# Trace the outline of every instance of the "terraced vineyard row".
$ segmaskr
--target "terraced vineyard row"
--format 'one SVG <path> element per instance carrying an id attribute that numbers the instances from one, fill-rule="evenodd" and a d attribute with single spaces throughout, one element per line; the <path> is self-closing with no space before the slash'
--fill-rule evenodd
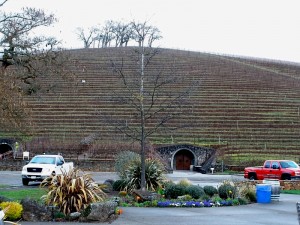
<path id="1" fill-rule="evenodd" d="M 176 91 L 188 86 L 191 82 L 199 80 L 200 84 L 196 91 L 189 95 L 189 103 L 183 109 L 184 113 L 180 118 L 170 121 L 171 129 L 182 125 L 182 129 L 166 133 L 156 133 L 151 138 L 151 143 L 156 144 L 190 143 L 195 145 L 214 146 L 219 148 L 219 158 L 230 164 L 245 164 L 253 160 L 263 160 L 271 155 L 282 158 L 289 158 L 299 161 L 300 127 L 300 66 L 293 64 L 238 58 L 208 54 L 165 49 L 154 58 L 145 74 L 151 76 L 159 71 L 179 77 L 184 77 L 181 83 L 171 87 Z M 40 137 L 44 137 L 54 142 L 79 144 L 87 137 L 96 133 L 99 137 L 91 151 L 94 157 L 108 158 L 113 157 L 111 150 L 96 149 L 97 144 L 122 142 L 125 138 L 123 134 L 117 133 L 115 127 L 118 120 L 122 119 L 134 124 L 139 122 L 130 119 L 133 110 L 127 105 L 116 104 L 114 92 L 122 93 L 123 91 L 116 76 L 111 73 L 111 60 L 124 63 L 123 71 L 127 74 L 136 74 L 138 69 L 136 61 L 131 60 L 133 56 L 133 48 L 109 48 L 101 49 L 74 50 L 70 51 L 73 60 L 69 67 L 76 75 L 76 80 L 72 84 L 65 80 L 57 80 L 57 88 L 55 93 L 42 94 L 38 96 L 29 96 L 27 100 L 33 112 L 36 132 Z M 44 79 L 44 85 L 48 85 L 54 80 Z M 148 126 L 154 126 L 156 123 L 149 123 Z M 95 154 L 95 150 L 101 152 L 101 154 Z"/>

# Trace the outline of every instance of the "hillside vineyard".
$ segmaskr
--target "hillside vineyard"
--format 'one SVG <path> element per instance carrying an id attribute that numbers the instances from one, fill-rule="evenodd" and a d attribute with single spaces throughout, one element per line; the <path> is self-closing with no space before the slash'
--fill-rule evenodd
<path id="1" fill-rule="evenodd" d="M 287 158 L 299 161 L 300 131 L 300 117 L 299 113 L 300 101 L 300 66 L 296 64 L 265 60 L 241 58 L 193 52 L 166 49 L 162 49 L 152 60 L 152 64 L 145 73 L 145 77 L 157 70 L 168 73 L 175 71 L 174 75 L 185 77 L 184 81 L 179 84 L 183 87 L 193 80 L 200 80 L 199 87 L 188 97 L 191 103 L 180 117 L 171 121 L 170 127 L 187 124 L 182 128 L 169 133 L 156 133 L 149 140 L 154 144 L 167 144 L 186 143 L 204 146 L 212 146 L 218 148 L 218 158 L 228 163 L 242 164 L 258 158 L 262 160 L 267 159 L 271 155 L 280 159 Z M 136 62 L 132 60 L 133 48 L 82 49 L 70 51 L 71 59 L 69 67 L 75 74 L 75 83 L 59 78 L 55 81 L 51 78 L 43 80 L 43 85 L 47 86 L 51 82 L 55 82 L 56 91 L 28 96 L 26 99 L 32 111 L 35 132 L 39 138 L 47 138 L 48 142 L 71 143 L 79 144 L 83 139 L 97 133 L 97 143 L 116 143 L 117 140 L 121 142 L 124 134 L 117 133 L 115 128 L 116 120 L 121 118 L 125 120 L 132 110 L 125 104 L 117 104 L 113 99 L 113 92 L 122 93 L 118 78 L 111 73 L 110 61 L 114 60 L 119 62 L 124 61 L 124 72 L 135 74 L 138 68 Z"/>

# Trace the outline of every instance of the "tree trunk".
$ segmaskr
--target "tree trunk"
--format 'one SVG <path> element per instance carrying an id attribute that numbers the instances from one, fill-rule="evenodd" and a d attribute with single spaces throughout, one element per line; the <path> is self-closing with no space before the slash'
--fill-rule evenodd
<path id="1" fill-rule="evenodd" d="M 142 47 L 141 62 L 141 67 L 140 90 L 140 102 L 141 110 L 140 115 L 141 113 L 141 189 L 144 190 L 146 189 L 145 169 L 145 124 L 144 105 L 144 47 Z"/>

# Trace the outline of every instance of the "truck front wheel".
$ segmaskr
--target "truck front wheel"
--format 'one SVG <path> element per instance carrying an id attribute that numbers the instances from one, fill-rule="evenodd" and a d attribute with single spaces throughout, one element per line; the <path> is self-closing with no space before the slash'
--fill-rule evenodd
<path id="1" fill-rule="evenodd" d="M 26 186 L 28 185 L 29 181 L 28 179 L 24 178 L 22 178 L 22 184 Z"/>
<path id="2" fill-rule="evenodd" d="M 255 173 L 250 173 L 249 176 L 249 180 L 256 180 L 257 178 Z"/>

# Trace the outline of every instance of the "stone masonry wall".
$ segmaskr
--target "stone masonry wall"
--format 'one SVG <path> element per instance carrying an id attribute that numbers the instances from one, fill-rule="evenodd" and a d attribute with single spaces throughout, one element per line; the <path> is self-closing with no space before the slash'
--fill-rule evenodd
<path id="1" fill-rule="evenodd" d="M 280 186 L 282 190 L 300 190 L 300 180 L 281 180 L 279 181 L 280 185 Z M 256 180 L 254 181 L 248 181 L 236 182 L 236 185 L 240 186 L 244 183 L 246 182 L 251 184 L 252 185 L 260 184 L 264 182 L 261 180 Z"/>

